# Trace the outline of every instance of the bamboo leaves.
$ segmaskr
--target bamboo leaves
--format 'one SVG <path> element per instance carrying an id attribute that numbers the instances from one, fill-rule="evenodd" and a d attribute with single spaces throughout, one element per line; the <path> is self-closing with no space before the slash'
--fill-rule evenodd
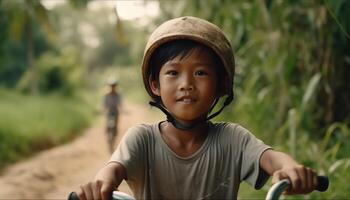
<path id="1" fill-rule="evenodd" d="M 321 79 L 321 75 L 320 73 L 316 73 L 316 74 L 312 76 L 309 82 L 302 98 L 301 107 L 300 106 L 301 113 L 303 113 L 307 105 L 310 104 L 311 99 L 316 96 L 319 85 Z"/>

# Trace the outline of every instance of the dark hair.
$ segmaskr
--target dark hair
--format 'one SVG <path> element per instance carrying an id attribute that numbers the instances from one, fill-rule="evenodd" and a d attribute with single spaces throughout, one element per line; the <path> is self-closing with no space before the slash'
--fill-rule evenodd
<path id="1" fill-rule="evenodd" d="M 151 80 L 155 80 L 159 83 L 159 75 L 161 68 L 164 64 L 170 60 L 174 59 L 176 57 L 180 56 L 180 60 L 184 58 L 193 52 L 193 50 L 198 49 L 207 52 L 210 56 L 212 60 L 215 65 L 215 69 L 218 79 L 218 90 L 224 90 L 224 85 L 223 87 L 225 72 L 224 66 L 218 55 L 210 48 L 198 42 L 192 40 L 184 39 L 176 40 L 164 43 L 159 47 L 155 51 L 150 58 L 149 65 L 150 65 L 148 73 L 151 78 Z"/>

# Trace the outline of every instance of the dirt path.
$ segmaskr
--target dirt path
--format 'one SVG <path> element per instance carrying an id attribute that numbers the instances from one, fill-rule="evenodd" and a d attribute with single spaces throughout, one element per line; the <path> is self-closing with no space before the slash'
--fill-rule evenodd
<path id="1" fill-rule="evenodd" d="M 66 199 L 69 192 L 76 189 L 80 184 L 93 179 L 98 170 L 103 166 L 110 156 L 107 150 L 107 146 L 103 132 L 103 120 L 101 119 L 90 128 L 80 137 L 68 144 L 60 146 L 47 150 L 36 155 L 29 159 L 16 164 L 6 169 L 0 179 L 0 199 Z M 124 106 L 125 110 L 120 119 L 120 133 L 124 133 L 128 128 L 136 124 L 146 122 L 153 122 L 159 120 L 159 115 L 155 114 L 154 108 L 152 110 L 145 106 L 130 104 Z M 130 191 L 126 184 L 123 182 L 119 189 L 130 194 Z M 119 141 L 122 134 L 119 134 L 117 141 Z"/>

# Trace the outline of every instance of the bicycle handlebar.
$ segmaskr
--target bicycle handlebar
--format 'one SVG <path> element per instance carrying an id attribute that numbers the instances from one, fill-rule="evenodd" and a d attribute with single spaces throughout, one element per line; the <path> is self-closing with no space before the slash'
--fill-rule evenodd
<path id="1" fill-rule="evenodd" d="M 266 197 L 266 200 L 278 200 L 283 191 L 289 187 L 291 183 L 288 179 L 284 179 L 274 184 L 269 190 Z M 320 191 L 322 192 L 327 190 L 329 185 L 329 180 L 327 176 L 317 176 L 317 183 L 318 183 L 315 189 L 315 190 Z M 117 191 L 114 191 L 112 195 L 112 199 L 117 200 L 133 200 L 135 199 L 131 196 L 125 193 Z M 79 200 L 79 198 L 75 192 L 71 192 L 68 197 L 68 200 Z"/>
<path id="2" fill-rule="evenodd" d="M 322 192 L 323 192 L 327 190 L 329 186 L 329 180 L 327 176 L 318 176 L 317 179 L 318 185 L 317 183 L 316 190 Z"/>
<path id="3" fill-rule="evenodd" d="M 113 191 L 112 195 L 112 199 L 115 200 L 135 200 L 135 198 L 125 193 L 118 191 Z M 78 195 L 74 192 L 71 192 L 68 197 L 68 200 L 79 200 L 79 199 Z"/>
<path id="4" fill-rule="evenodd" d="M 76 192 L 71 192 L 68 197 L 67 200 L 79 200 L 79 198 Z"/>
<path id="5" fill-rule="evenodd" d="M 277 200 L 285 189 L 287 189 L 290 185 L 291 184 L 289 180 L 288 179 L 284 179 L 274 184 L 269 190 L 266 197 L 266 200 Z M 328 188 L 329 184 L 329 180 L 327 176 L 317 176 L 317 185 L 315 189 L 316 190 L 322 192 L 326 191 Z"/>

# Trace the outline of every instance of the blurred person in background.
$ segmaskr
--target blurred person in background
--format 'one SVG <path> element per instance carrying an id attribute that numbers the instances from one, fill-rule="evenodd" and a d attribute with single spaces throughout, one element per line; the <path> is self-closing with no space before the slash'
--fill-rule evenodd
<path id="1" fill-rule="evenodd" d="M 121 105 L 121 96 L 118 91 L 118 82 L 116 79 L 112 78 L 107 81 L 108 89 L 107 93 L 104 95 L 103 100 L 104 113 L 106 114 L 106 131 L 108 147 L 111 154 L 114 150 L 114 148 L 116 136 L 118 132 L 118 124 L 119 116 Z"/>

